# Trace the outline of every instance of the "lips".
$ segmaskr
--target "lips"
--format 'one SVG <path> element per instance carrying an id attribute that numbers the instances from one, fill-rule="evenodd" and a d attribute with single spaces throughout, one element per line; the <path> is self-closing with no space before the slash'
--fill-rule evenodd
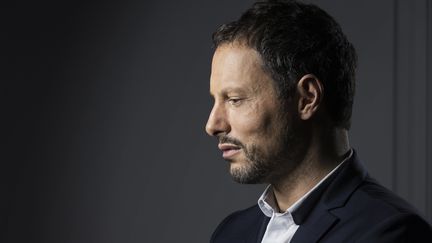
<path id="1" fill-rule="evenodd" d="M 231 144 L 219 144 L 218 147 L 223 153 L 223 158 L 226 159 L 232 157 L 239 152 L 240 152 L 241 148 L 238 146 Z"/>

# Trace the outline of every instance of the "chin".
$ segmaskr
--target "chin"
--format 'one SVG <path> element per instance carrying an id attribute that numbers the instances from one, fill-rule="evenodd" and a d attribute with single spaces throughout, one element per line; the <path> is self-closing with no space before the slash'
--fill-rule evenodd
<path id="1" fill-rule="evenodd" d="M 233 175 L 237 174 L 242 173 L 246 170 L 247 165 L 245 165 L 243 161 L 240 161 L 233 160 L 229 161 L 229 170 L 231 175 Z"/>
<path id="2" fill-rule="evenodd" d="M 248 165 L 246 161 L 244 164 L 242 163 L 236 162 L 238 163 L 232 163 L 230 166 L 230 173 L 232 177 L 233 180 L 241 184 L 259 184 L 263 183 L 264 176 L 258 171 L 254 170 L 252 166 Z"/>

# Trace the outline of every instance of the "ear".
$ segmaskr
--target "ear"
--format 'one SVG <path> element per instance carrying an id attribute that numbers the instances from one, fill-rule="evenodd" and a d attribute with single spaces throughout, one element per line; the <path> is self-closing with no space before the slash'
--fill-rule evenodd
<path id="1" fill-rule="evenodd" d="M 315 75 L 311 74 L 306 74 L 301 78 L 297 84 L 297 90 L 299 94 L 299 98 L 298 109 L 299 115 L 302 120 L 307 120 L 311 118 L 318 110 L 322 104 L 324 93 L 324 88 L 322 83 Z"/>

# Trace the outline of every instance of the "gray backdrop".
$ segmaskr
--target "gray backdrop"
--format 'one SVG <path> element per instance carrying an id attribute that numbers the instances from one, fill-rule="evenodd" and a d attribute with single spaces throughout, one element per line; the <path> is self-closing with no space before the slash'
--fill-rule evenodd
<path id="1" fill-rule="evenodd" d="M 237 18 L 253 1 L 210 1 L 188 0 L 176 1 L 68 2 L 55 3 L 31 2 L 17 2 L 2 6 L 1 13 L 1 111 L 2 116 L 0 185 L 1 193 L 0 242 L 105 242 L 207 242 L 214 228 L 228 213 L 254 204 L 264 186 L 238 185 L 231 181 L 214 139 L 205 136 L 204 126 L 212 104 L 208 92 L 211 55 L 211 34 L 220 24 Z M 431 145 L 431 65 L 432 3 L 426 0 L 406 1 L 314 0 L 338 20 L 359 53 L 358 79 L 351 140 L 372 175 L 415 205 L 427 219 L 432 220 Z"/>

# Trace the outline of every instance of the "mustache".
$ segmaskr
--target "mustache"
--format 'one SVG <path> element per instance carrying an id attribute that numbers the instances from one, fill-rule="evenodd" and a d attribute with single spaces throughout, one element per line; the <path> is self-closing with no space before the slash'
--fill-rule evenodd
<path id="1" fill-rule="evenodd" d="M 242 144 L 238 139 L 231 137 L 230 137 L 226 135 L 218 135 L 217 138 L 220 144 L 223 143 L 228 143 L 238 146 L 242 148 L 244 148 L 243 142 Z"/>

